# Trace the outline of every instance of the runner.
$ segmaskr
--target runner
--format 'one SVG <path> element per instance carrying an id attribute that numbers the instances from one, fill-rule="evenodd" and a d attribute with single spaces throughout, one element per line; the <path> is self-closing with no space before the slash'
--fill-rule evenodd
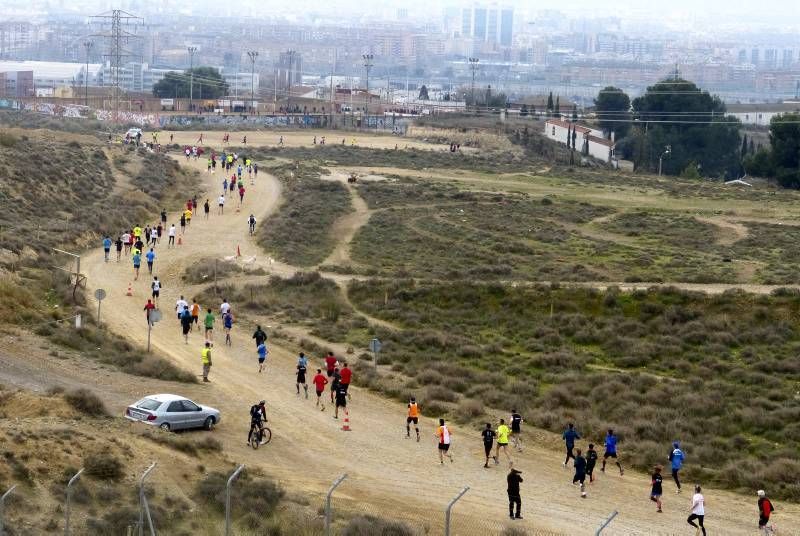
<path id="1" fill-rule="evenodd" d="M 258 372 L 261 373 L 263 369 L 264 363 L 266 360 L 268 352 L 265 342 L 262 341 L 257 347 L 257 349 L 259 368 Z"/>
<path id="2" fill-rule="evenodd" d="M 229 310 L 223 314 L 222 318 L 225 335 L 225 344 L 229 346 L 233 344 L 230 336 L 230 332 L 234 322 L 233 314 Z"/>
<path id="3" fill-rule="evenodd" d="M 158 239 L 160 236 L 160 231 L 159 233 L 160 226 L 156 227 L 155 226 L 151 229 L 150 240 L 151 242 L 154 247 L 157 243 Z"/>
<path id="4" fill-rule="evenodd" d="M 184 308 L 188 307 L 188 304 L 185 299 L 183 295 L 182 294 L 176 302 L 175 310 L 177 315 L 177 318 L 180 319 L 182 313 L 184 309 Z"/>
<path id="5" fill-rule="evenodd" d="M 586 459 L 583 457 L 581 449 L 576 449 L 576 454 L 574 458 L 574 464 L 575 472 L 572 483 L 574 485 L 580 483 L 581 498 L 586 498 L 587 494 L 585 490 L 585 483 L 587 463 Z"/>
<path id="6" fill-rule="evenodd" d="M 651 489 L 650 500 L 656 503 L 657 507 L 657 513 L 662 513 L 662 506 L 661 497 L 663 493 L 662 488 L 662 483 L 663 479 L 661 474 L 662 468 L 660 465 L 656 465 L 651 479 Z"/>
<path id="7" fill-rule="evenodd" d="M 323 375 L 321 369 L 317 369 L 317 373 L 312 380 L 313 385 L 314 384 L 317 397 L 316 406 L 322 406 L 320 411 L 324 411 L 325 407 L 324 403 L 321 398 L 321 396 L 324 392 L 325 386 L 328 382 L 327 378 Z"/>
<path id="8" fill-rule="evenodd" d="M 223 184 L 222 192 L 223 194 L 227 193 L 228 187 L 228 183 L 227 178 L 226 176 L 223 180 Z"/>
<path id="9" fill-rule="evenodd" d="M 258 178 L 257 177 L 258 171 L 258 164 L 256 163 L 253 164 L 253 169 L 254 179 Z"/>
<path id="10" fill-rule="evenodd" d="M 120 261 L 124 243 L 122 237 L 118 237 L 115 242 L 116 252 L 116 261 L 118 262 Z"/>
<path id="11" fill-rule="evenodd" d="M 188 306 L 185 306 L 180 316 L 180 320 L 182 331 L 186 344 L 188 344 L 188 335 L 191 330 L 192 320 L 191 313 Z"/>
<path id="12" fill-rule="evenodd" d="M 124 231 L 121 236 L 121 240 L 123 244 L 124 248 L 124 253 L 126 256 L 129 254 L 132 243 L 132 235 L 128 231 Z"/>
<path id="13" fill-rule="evenodd" d="M 133 228 L 133 232 L 132 232 L 134 240 L 135 241 L 141 238 L 142 232 L 142 228 L 138 225 L 137 225 Z"/>
<path id="14" fill-rule="evenodd" d="M 420 433 L 418 424 L 419 420 L 419 409 L 415 397 L 411 397 L 408 404 L 407 419 L 406 428 L 407 434 L 406 438 L 410 438 L 410 426 L 413 422 L 415 429 L 417 442 L 421 441 L 420 440 Z"/>
<path id="15" fill-rule="evenodd" d="M 297 396 L 301 395 L 299 389 L 301 384 L 303 386 L 305 394 L 305 398 L 308 399 L 308 386 L 306 382 L 306 376 L 308 361 L 304 353 L 300 352 L 296 368 L 297 372 L 296 380 L 296 384 Z"/>
<path id="16" fill-rule="evenodd" d="M 521 425 L 523 421 L 522 416 L 518 413 L 516 409 L 512 409 L 511 420 L 511 440 L 513 445 L 518 452 L 522 452 L 521 431 Z"/>
<path id="17" fill-rule="evenodd" d="M 185 212 L 181 214 L 179 222 L 180 223 L 181 235 L 185 234 L 186 224 L 187 223 L 186 218 Z"/>
<path id="18" fill-rule="evenodd" d="M 347 415 L 346 405 L 347 407 L 347 392 L 340 384 L 336 391 L 335 396 L 335 408 L 334 419 L 338 419 L 338 414 L 340 406 L 345 412 Z"/>
<path id="19" fill-rule="evenodd" d="M 759 524 L 758 522 L 759 531 L 763 531 L 764 535 L 767 536 L 775 533 L 774 525 L 769 524 L 771 515 L 774 511 L 774 507 L 769 498 L 768 499 L 764 490 L 758 490 L 757 494 L 758 496 Z"/>
<path id="20" fill-rule="evenodd" d="M 168 231 L 168 248 L 174 246 L 175 242 L 175 238 L 176 232 L 175 224 L 172 224 Z"/>
<path id="21" fill-rule="evenodd" d="M 159 223 L 156 228 L 157 234 L 157 239 L 159 243 L 162 236 L 164 228 L 161 223 Z"/>
<path id="22" fill-rule="evenodd" d="M 334 355 L 330 350 L 325 358 L 325 362 L 327 371 L 327 375 L 329 378 L 333 376 L 334 369 L 335 369 L 338 362 L 337 358 Z"/>
<path id="23" fill-rule="evenodd" d="M 154 303 L 153 303 L 151 299 L 148 299 L 146 305 L 145 303 L 144 309 L 146 316 L 146 320 L 149 325 L 150 322 L 150 315 L 151 311 L 155 309 L 156 307 Z"/>
<path id="24" fill-rule="evenodd" d="M 195 326 L 199 327 L 199 315 L 201 311 L 201 308 L 195 297 L 193 301 L 191 308 L 192 322 L 192 332 Z"/>
<path id="25" fill-rule="evenodd" d="M 139 272 L 141 261 L 141 256 L 139 250 L 135 249 L 132 258 L 133 266 L 135 275 L 134 280 L 138 280 Z"/>
<path id="26" fill-rule="evenodd" d="M 186 209 L 188 210 L 184 211 L 184 215 L 186 220 L 186 226 L 190 225 L 193 212 L 193 210 L 191 209 Z"/>
<path id="27" fill-rule="evenodd" d="M 438 441 L 438 449 L 440 464 L 443 464 L 444 455 L 447 455 L 453 464 L 453 455 L 449 451 L 451 444 L 451 434 L 445 423 L 445 419 L 439 418 L 439 425 L 436 434 Z"/>
<path id="28" fill-rule="evenodd" d="M 617 438 L 614 434 L 612 429 L 609 429 L 605 440 L 605 451 L 601 468 L 601 472 L 605 472 L 606 460 L 610 457 L 614 458 L 616 466 L 619 468 L 620 476 L 624 476 L 624 471 L 618 459 L 617 448 Z"/>
<path id="29" fill-rule="evenodd" d="M 338 367 L 335 367 L 331 377 L 331 385 L 330 392 L 331 402 L 333 405 L 335 395 L 338 391 L 341 385 L 341 376 Z"/>
<path id="30" fill-rule="evenodd" d="M 151 229 L 149 225 L 147 225 L 143 231 L 143 237 L 146 245 L 150 246 L 151 236 Z"/>
<path id="31" fill-rule="evenodd" d="M 348 367 L 348 363 L 343 361 L 343 367 L 340 371 L 340 383 L 343 388 L 347 394 L 349 400 L 350 397 L 349 390 L 349 385 L 351 384 L 352 376 L 352 370 Z"/>
<path id="32" fill-rule="evenodd" d="M 698 536 L 702 533 L 703 536 L 706 536 L 706 531 L 704 527 L 704 517 L 705 513 L 704 508 L 704 498 L 701 492 L 701 485 L 695 485 L 695 494 L 693 495 L 690 515 L 687 519 L 687 523 L 696 528 L 695 535 Z M 694 520 L 697 520 L 697 524 L 695 524 Z"/>
<path id="33" fill-rule="evenodd" d="M 156 275 L 154 276 L 151 284 L 152 298 L 157 305 L 159 300 L 161 287 L 161 283 Z"/>
<path id="34" fill-rule="evenodd" d="M 228 298 L 223 298 L 223 301 L 220 306 L 220 315 L 223 316 L 231 310 L 231 307 L 227 299 Z"/>
<path id="35" fill-rule="evenodd" d="M 224 213 L 225 195 L 223 194 L 218 197 L 218 214 L 222 215 Z"/>
<path id="36" fill-rule="evenodd" d="M 211 356 L 211 351 L 212 343 L 206 341 L 203 349 L 201 353 L 201 357 L 203 366 L 202 370 L 203 382 L 209 382 L 208 375 L 210 371 L 212 365 Z"/>
<path id="37" fill-rule="evenodd" d="M 492 431 L 491 423 L 486 423 L 485 428 L 481 433 L 484 447 L 485 455 L 485 461 L 484 468 L 489 468 L 488 462 L 491 455 L 493 445 L 496 434 L 493 429 Z M 492 458 L 496 460 L 496 457 L 492 456 Z"/>
<path id="38" fill-rule="evenodd" d="M 521 496 L 519 486 L 519 484 L 523 482 L 520 471 L 515 470 L 512 466 L 508 475 L 507 476 L 507 491 L 509 503 L 509 515 L 512 520 L 518 519 L 522 521 L 521 510 Z M 516 505 L 516 513 L 513 511 Z"/>
<path id="39" fill-rule="evenodd" d="M 204 203 L 204 215 L 206 220 L 209 219 L 209 215 L 210 209 L 209 199 L 206 199 Z"/>
<path id="40" fill-rule="evenodd" d="M 146 260 L 148 268 L 148 273 L 152 275 L 153 264 L 155 259 L 156 255 L 152 247 L 151 247 L 147 253 L 145 255 Z"/>
<path id="41" fill-rule="evenodd" d="M 590 484 L 594 482 L 593 476 L 593 472 L 598 458 L 598 453 L 594 448 L 594 444 L 590 443 L 586 455 L 586 473 L 589 477 Z"/>
<path id="42" fill-rule="evenodd" d="M 104 251 L 104 262 L 108 262 L 109 260 L 110 250 L 111 250 L 112 242 L 109 236 L 105 235 L 102 241 L 102 243 Z"/>
<path id="43" fill-rule="evenodd" d="M 267 340 L 267 334 L 262 329 L 260 325 L 257 325 L 256 330 L 252 337 L 255 341 L 256 347 Z"/>
<path id="44" fill-rule="evenodd" d="M 562 439 L 565 441 L 566 453 L 566 457 L 563 466 L 566 468 L 569 459 L 575 457 L 573 453 L 575 439 L 580 439 L 580 436 L 574 428 L 573 423 L 568 423 L 568 427 L 562 435 Z"/>
<path id="45" fill-rule="evenodd" d="M 497 440 L 496 448 L 494 457 L 495 465 L 499 464 L 499 454 L 501 447 L 509 462 L 512 461 L 507 451 L 509 441 L 510 429 L 505 423 L 505 419 L 500 419 L 500 423 L 496 430 Z"/>
<path id="46" fill-rule="evenodd" d="M 256 219 L 253 214 L 251 214 L 248 219 L 249 233 L 252 236 L 255 232 L 256 223 Z"/>
<path id="47" fill-rule="evenodd" d="M 167 213 L 165 209 L 162 209 L 161 214 L 160 212 L 161 222 L 162 224 L 166 225 L 167 221 Z"/>
<path id="48" fill-rule="evenodd" d="M 245 194 L 245 189 L 242 183 L 239 183 L 238 191 L 240 199 L 239 207 L 240 206 L 241 207 L 243 203 L 243 198 Z"/>
<path id="49" fill-rule="evenodd" d="M 680 442 L 676 441 L 672 443 L 673 449 L 669 456 L 669 460 L 671 463 L 671 467 L 672 477 L 677 487 L 676 493 L 681 493 L 681 484 L 679 478 L 679 472 L 681 469 L 685 456 L 683 452 L 680 448 Z"/>
<path id="50" fill-rule="evenodd" d="M 210 308 L 208 308 L 206 314 L 204 318 L 204 334 L 205 338 L 209 341 L 213 341 L 213 328 L 215 320 L 215 317 Z"/>

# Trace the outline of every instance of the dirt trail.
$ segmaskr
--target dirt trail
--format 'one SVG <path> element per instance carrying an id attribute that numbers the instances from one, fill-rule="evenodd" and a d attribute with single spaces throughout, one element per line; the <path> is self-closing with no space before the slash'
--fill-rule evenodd
<path id="1" fill-rule="evenodd" d="M 335 477 L 345 472 L 350 475 L 336 501 L 376 515 L 401 518 L 425 518 L 435 534 L 439 532 L 444 504 L 465 484 L 472 488 L 453 513 L 458 522 L 454 534 L 498 534 L 506 524 L 505 472 L 502 468 L 482 469 L 482 447 L 477 430 L 453 426 L 455 463 L 440 466 L 436 458 L 433 420 L 422 419 L 422 443 L 404 439 L 405 407 L 364 390 L 352 388 L 352 432 L 341 432 L 341 422 L 332 420 L 332 411 L 317 412 L 312 401 L 294 396 L 294 353 L 273 344 L 266 373 L 258 375 L 253 344 L 249 331 L 238 325 L 233 328 L 233 345 L 227 349 L 221 342 L 221 330 L 216 330 L 211 383 L 174 388 L 222 410 L 223 421 L 213 434 L 223 442 L 226 455 L 279 476 L 286 487 L 319 497 Z M 567 534 L 591 534 L 612 509 L 622 511 L 607 534 L 663 534 L 684 533 L 689 496 L 665 497 L 665 513 L 657 516 L 647 497 L 649 482 L 646 476 L 630 472 L 623 478 L 604 474 L 590 491 L 590 499 L 582 500 L 570 483 L 572 474 L 561 466 L 561 454 L 550 449 L 528 445 L 524 454 L 516 456 L 515 466 L 524 471 L 523 498 L 525 521 L 518 523 L 523 528 Z M 261 174 L 255 186 L 250 186 L 240 214 L 227 207 L 225 216 L 212 215 L 208 221 L 195 217 L 179 247 L 157 246 L 156 273 L 163 281 L 161 307 L 165 318 L 153 329 L 152 340 L 155 350 L 185 369 L 200 372 L 201 333 L 191 333 L 189 344 L 184 344 L 172 308 L 185 287 L 179 280 L 184 268 L 201 257 L 230 255 L 240 244 L 243 256 L 265 257 L 247 232 L 246 215 L 252 211 L 261 222 L 277 205 L 281 189 L 276 179 Z M 83 256 L 88 281 L 87 296 L 97 288 L 106 288 L 108 295 L 103 305 L 104 320 L 112 332 L 142 344 L 147 334 L 142 308 L 149 293 L 149 277 L 144 274 L 133 284 L 134 298 L 124 294 L 133 277 L 130 262 L 104 263 L 100 249 Z M 755 498 L 709 489 L 707 525 L 717 534 L 753 534 Z M 248 424 L 247 407 L 265 397 L 275 440 L 267 447 L 254 452 L 244 445 Z M 163 390 L 163 383 L 125 375 L 112 387 L 122 393 Z M 785 527 L 800 526 L 800 507 L 782 504 L 777 521 Z M 211 196 L 220 182 L 213 174 L 204 174 Z M 319 366 L 320 356 L 315 355 L 310 368 Z M 218 311 L 219 303 L 201 304 Z M 169 223 L 178 220 L 172 213 Z M 234 313 L 241 304 L 233 303 Z"/>
<path id="2" fill-rule="evenodd" d="M 352 211 L 337 220 L 330 231 L 337 239 L 336 247 L 331 253 L 320 265 L 340 265 L 353 264 L 350 255 L 350 245 L 358 230 L 367 223 L 372 213 L 363 198 L 359 195 L 358 191 L 347 182 L 348 176 L 340 171 L 334 170 L 330 176 L 323 176 L 323 180 L 330 180 L 342 183 L 349 192 L 351 201 Z"/>

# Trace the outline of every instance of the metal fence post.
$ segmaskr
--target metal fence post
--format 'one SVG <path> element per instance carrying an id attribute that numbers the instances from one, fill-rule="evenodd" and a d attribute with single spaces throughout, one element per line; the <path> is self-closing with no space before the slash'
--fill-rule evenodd
<path id="1" fill-rule="evenodd" d="M 595 536 L 600 536 L 602 532 L 611 522 L 618 514 L 618 511 L 614 510 L 609 516 L 600 526 L 595 533 Z"/>
<path id="2" fill-rule="evenodd" d="M 155 533 L 149 508 L 146 497 L 144 488 L 145 480 L 149 474 L 156 466 L 156 462 L 153 462 L 143 474 L 140 480 L 139 499 L 140 499 L 139 522 L 139 527 L 138 532 L 139 536 L 144 536 L 144 522 L 145 512 L 146 512 L 150 530 L 151 536 L 155 536 Z"/>
<path id="3" fill-rule="evenodd" d="M 4 523 L 4 518 L 5 500 L 14 490 L 18 486 L 14 485 L 5 492 L 0 498 L 0 536 L 5 536 Z"/>
<path id="4" fill-rule="evenodd" d="M 229 478 L 226 485 L 225 508 L 225 535 L 228 536 L 230 535 L 230 494 L 231 486 L 233 482 L 244 468 L 246 466 L 243 464 L 237 467 L 237 468 Z"/>
<path id="5" fill-rule="evenodd" d="M 65 519 L 65 536 L 70 536 L 70 524 L 71 502 L 71 489 L 72 485 L 76 482 L 81 474 L 85 470 L 82 467 L 68 482 L 66 489 Z"/>
<path id="6" fill-rule="evenodd" d="M 470 489 L 469 486 L 465 486 L 451 501 L 448 505 L 445 511 L 445 536 L 450 536 L 451 512 L 452 508 L 457 501 Z"/>
<path id="7" fill-rule="evenodd" d="M 325 518 L 324 522 L 325 534 L 327 536 L 331 536 L 331 530 L 332 514 L 331 503 L 332 495 L 336 488 L 349 476 L 345 473 L 335 480 L 329 490 L 326 496 L 325 509 Z"/>

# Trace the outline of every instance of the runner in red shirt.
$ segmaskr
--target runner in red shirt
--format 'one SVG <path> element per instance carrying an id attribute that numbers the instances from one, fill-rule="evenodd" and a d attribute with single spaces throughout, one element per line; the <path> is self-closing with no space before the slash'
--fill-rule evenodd
<path id="1" fill-rule="evenodd" d="M 145 303 L 144 309 L 146 316 L 146 320 L 149 324 L 150 322 L 150 315 L 151 311 L 156 309 L 156 307 L 154 303 L 153 303 L 151 299 L 148 299 L 146 305 Z"/>
<path id="2" fill-rule="evenodd" d="M 340 383 L 347 395 L 350 399 L 350 395 L 348 389 L 351 382 L 352 376 L 352 370 L 348 366 L 347 362 L 343 362 L 343 367 L 340 371 Z"/>
<path id="3" fill-rule="evenodd" d="M 321 405 L 321 411 L 325 410 L 324 402 L 321 401 L 321 396 L 325 389 L 325 386 L 328 382 L 327 378 L 322 374 L 322 369 L 317 369 L 317 373 L 312 380 L 312 382 L 315 386 L 316 393 L 317 397 L 317 401 L 316 405 L 319 406 Z"/>
<path id="4" fill-rule="evenodd" d="M 334 354 L 330 350 L 325 358 L 325 362 L 327 371 L 327 375 L 329 378 L 333 376 L 334 370 L 338 361 Z"/>

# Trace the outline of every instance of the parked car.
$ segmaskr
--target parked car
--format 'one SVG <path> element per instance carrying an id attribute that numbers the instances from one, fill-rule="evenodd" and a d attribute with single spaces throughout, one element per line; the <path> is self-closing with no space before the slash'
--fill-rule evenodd
<path id="1" fill-rule="evenodd" d="M 182 396 L 171 394 L 155 394 L 143 398 L 127 408 L 124 416 L 130 420 L 137 421 L 156 426 L 168 431 L 173 430 L 195 428 L 202 428 L 209 430 L 219 423 L 221 418 L 219 410 L 211 407 L 200 405 Z"/>

